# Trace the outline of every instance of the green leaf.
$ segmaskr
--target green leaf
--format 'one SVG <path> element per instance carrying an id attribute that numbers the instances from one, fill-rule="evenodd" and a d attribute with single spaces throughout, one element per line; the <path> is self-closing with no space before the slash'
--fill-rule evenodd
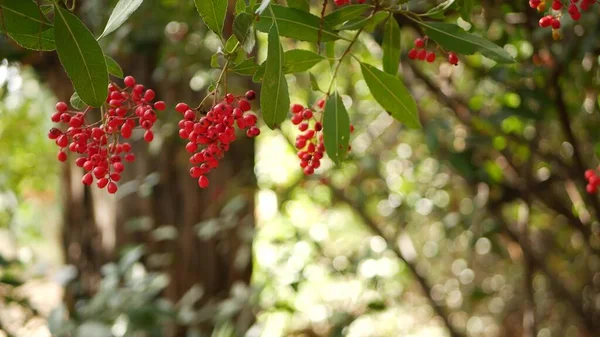
<path id="1" fill-rule="evenodd" d="M 112 12 L 110 16 L 102 34 L 97 38 L 99 39 L 111 33 L 120 27 L 131 15 L 142 4 L 143 0 L 120 0 L 115 7 Z"/>
<path id="2" fill-rule="evenodd" d="M 340 165 L 347 155 L 350 135 L 350 123 L 348 114 L 341 98 L 337 92 L 328 98 L 325 108 L 323 119 L 323 139 L 326 151 L 328 155 L 336 165 Z"/>
<path id="3" fill-rule="evenodd" d="M 373 15 L 372 19 L 367 24 L 365 27 L 365 32 L 367 32 L 372 33 L 377 27 L 377 26 L 388 18 L 388 14 L 387 13 L 382 11 L 383 12 L 377 12 L 377 13 Z"/>
<path id="4" fill-rule="evenodd" d="M 284 66 L 283 68 L 284 74 L 289 74 L 305 72 L 321 61 L 322 61 L 326 58 L 309 50 L 297 49 L 284 52 Z M 265 71 L 265 61 L 259 66 L 257 66 L 252 80 L 256 83 L 260 83 L 262 81 Z"/>
<path id="5" fill-rule="evenodd" d="M 87 105 L 82 101 L 77 93 L 78 92 L 74 92 L 70 99 L 70 105 L 74 108 L 80 110 L 87 108 Z"/>
<path id="6" fill-rule="evenodd" d="M 311 89 L 314 91 L 323 92 L 320 87 L 317 79 L 315 75 L 314 74 L 309 72 L 309 74 L 311 85 Z"/>
<path id="7" fill-rule="evenodd" d="M 382 46 L 383 52 L 383 67 L 384 71 L 395 76 L 397 74 L 400 61 L 401 47 L 401 32 L 397 22 L 391 14 L 390 17 L 387 21 L 385 26 Z"/>
<path id="8" fill-rule="evenodd" d="M 201 17 L 204 22 L 208 27 L 210 29 L 220 37 L 222 38 L 224 23 L 227 12 L 228 0 L 194 0 L 197 9 Z"/>
<path id="9" fill-rule="evenodd" d="M 360 62 L 361 70 L 364 78 L 373 96 L 377 102 L 397 120 L 401 122 L 409 128 L 421 128 L 416 103 L 401 80 L 396 76 L 384 72 L 370 65 Z"/>
<path id="10" fill-rule="evenodd" d="M 297 73 L 305 72 L 310 69 L 317 64 L 325 59 L 325 57 L 309 50 L 297 49 L 285 51 L 285 65 L 284 70 L 286 74 Z"/>
<path id="11" fill-rule="evenodd" d="M 258 65 L 256 65 L 254 61 L 254 57 L 245 60 L 231 68 L 229 69 L 232 71 L 238 74 L 247 76 L 252 75 L 257 71 Z"/>
<path id="12" fill-rule="evenodd" d="M 243 49 L 248 53 L 250 53 L 254 47 L 255 43 L 255 37 L 253 27 L 254 16 L 245 12 L 242 12 L 235 17 L 233 25 L 233 32 L 234 34 L 240 42 Z"/>
<path id="13" fill-rule="evenodd" d="M 67 10 L 55 5 L 55 38 L 57 50 L 60 60 L 80 97 L 87 105 L 95 107 L 101 106 L 105 101 L 108 94 L 108 73 L 106 61 L 103 52 L 98 43 L 92 34 L 82 22 L 74 15 Z"/>
<path id="14" fill-rule="evenodd" d="M 123 78 L 124 76 L 123 70 L 117 62 L 109 56 L 105 55 L 105 58 L 109 74 L 119 78 Z"/>
<path id="15" fill-rule="evenodd" d="M 235 6 L 235 14 L 237 15 L 241 13 L 246 11 L 247 8 L 245 0 L 237 0 Z"/>
<path id="16" fill-rule="evenodd" d="M 256 24 L 256 29 L 263 32 L 269 32 L 270 28 L 273 23 L 273 16 L 277 23 L 279 31 L 279 35 L 303 41 L 316 42 L 319 40 L 320 18 L 307 12 L 298 9 L 285 7 L 277 5 L 270 5 L 272 11 L 264 13 Z M 334 31 L 330 25 L 324 22 L 321 34 L 321 41 L 330 41 L 343 38 Z"/>
<path id="17" fill-rule="evenodd" d="M 265 73 L 262 86 L 260 102 L 264 121 L 271 130 L 276 128 L 285 120 L 290 104 L 288 88 L 287 82 L 283 71 L 284 59 L 284 55 L 279 36 L 278 24 L 274 23 L 268 35 L 268 43 L 267 58 L 265 68 Z"/>
<path id="18" fill-rule="evenodd" d="M 35 2 L 31 0 L 0 0 L 0 30 L 5 31 L 8 36 L 18 44 L 23 47 L 29 49 L 45 51 L 50 51 L 55 49 L 54 32 L 51 24 Z"/>
<path id="19" fill-rule="evenodd" d="M 374 15 L 370 17 L 359 17 L 348 21 L 339 27 L 336 27 L 340 30 L 358 30 L 369 25 L 373 25 L 373 27 L 380 23 L 382 21 L 388 16 L 387 12 L 379 12 Z"/>
<path id="20" fill-rule="evenodd" d="M 454 4 L 455 0 L 446 0 L 430 10 L 423 14 L 423 16 L 433 17 L 437 17 L 439 15 L 444 13 L 448 8 Z"/>
<path id="21" fill-rule="evenodd" d="M 302 10 L 306 12 L 309 12 L 310 10 L 310 0 L 287 0 L 288 7 L 292 8 L 296 8 Z"/>
<path id="22" fill-rule="evenodd" d="M 211 58 L 210 63 L 211 67 L 216 68 L 220 68 L 221 66 L 221 64 L 219 62 L 221 54 L 220 53 L 216 53 L 211 56 Z"/>
<path id="23" fill-rule="evenodd" d="M 372 6 L 363 4 L 357 4 L 355 5 L 345 6 L 341 7 L 330 13 L 324 17 L 324 21 L 333 27 L 337 26 L 346 22 L 350 20 L 355 19 L 361 16 L 365 13 L 367 9 L 372 8 Z"/>
<path id="24" fill-rule="evenodd" d="M 458 26 L 453 24 L 437 22 L 420 22 L 424 29 L 426 35 L 437 42 L 444 48 L 461 54 L 470 55 L 479 52 L 485 56 L 500 63 L 511 63 L 515 62 L 512 56 L 502 48 L 495 44 L 483 38 L 473 34 L 468 33 Z"/>
<path id="25" fill-rule="evenodd" d="M 268 6 L 270 4 L 271 0 L 262 0 L 260 5 L 256 11 L 255 13 L 259 15 L 261 15 L 265 10 Z"/>
<path id="26" fill-rule="evenodd" d="M 460 3 L 460 10 L 461 18 L 468 22 L 471 22 L 471 13 L 473 9 L 474 4 L 474 0 L 461 0 Z"/>

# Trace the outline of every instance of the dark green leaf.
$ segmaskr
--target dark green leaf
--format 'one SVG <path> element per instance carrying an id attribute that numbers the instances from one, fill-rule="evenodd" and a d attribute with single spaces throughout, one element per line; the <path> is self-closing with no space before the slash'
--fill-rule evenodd
<path id="1" fill-rule="evenodd" d="M 35 50 L 49 51 L 55 49 L 54 32 L 50 23 L 44 14 L 32 0 L 0 0 L 0 30 L 5 31 L 9 37 L 22 47 Z"/>
<path id="2" fill-rule="evenodd" d="M 377 27 L 377 26 L 388 18 L 388 14 L 386 12 L 382 11 L 375 14 L 374 14 L 371 20 L 366 25 L 364 30 L 367 32 L 372 33 Z"/>
<path id="3" fill-rule="evenodd" d="M 439 15 L 439 14 L 443 14 L 448 8 L 454 4 L 455 0 L 446 0 L 430 10 L 423 14 L 424 16 L 435 17 Z"/>
<path id="4" fill-rule="evenodd" d="M 109 34 L 119 28 L 131 15 L 142 4 L 143 0 L 120 0 L 117 4 L 113 10 L 105 27 L 103 32 L 98 39 L 99 39 Z"/>
<path id="5" fill-rule="evenodd" d="M 274 23 L 268 35 L 268 45 L 267 58 L 265 68 L 265 73 L 262 86 L 260 103 L 264 121 L 270 129 L 276 129 L 285 119 L 290 105 L 288 87 L 286 79 L 283 71 L 284 61 L 284 55 L 279 36 L 278 24 Z"/>
<path id="6" fill-rule="evenodd" d="M 372 6 L 363 4 L 355 4 L 357 5 L 344 6 L 337 9 L 324 17 L 325 22 L 334 27 L 344 23 L 347 21 L 358 18 L 365 13 L 367 9 L 372 8 Z"/>
<path id="7" fill-rule="evenodd" d="M 124 74 L 122 69 L 118 63 L 113 59 L 110 57 L 105 55 L 105 58 L 109 74 L 110 74 L 119 78 L 123 78 Z"/>
<path id="8" fill-rule="evenodd" d="M 194 0 L 197 9 L 204 22 L 208 27 L 210 29 L 220 37 L 222 37 L 223 28 L 225 19 L 227 12 L 228 0 Z"/>
<path id="9" fill-rule="evenodd" d="M 349 142 L 350 130 L 350 123 L 348 114 L 341 98 L 337 92 L 328 98 L 325 108 L 323 119 L 323 139 L 328 156 L 338 165 L 340 165 L 347 155 Z"/>
<path id="10" fill-rule="evenodd" d="M 295 8 L 308 12 L 310 11 L 310 0 L 287 0 L 288 7 Z"/>
<path id="11" fill-rule="evenodd" d="M 396 76 L 391 75 L 365 63 L 361 63 L 361 70 L 364 78 L 373 96 L 377 102 L 397 120 L 401 122 L 409 128 L 421 128 L 416 103 L 401 80 Z"/>
<path id="12" fill-rule="evenodd" d="M 277 5 L 271 5 L 272 11 L 268 11 L 262 14 L 260 19 L 256 24 L 256 29 L 263 32 L 268 32 L 273 22 L 273 14 L 279 28 L 279 35 L 303 41 L 316 42 L 319 40 L 320 18 L 307 12 L 298 9 L 285 7 Z M 321 34 L 321 41 L 330 41 L 342 38 L 331 27 L 330 25 L 324 22 Z"/>
<path id="13" fill-rule="evenodd" d="M 255 43 L 255 37 L 254 33 L 253 26 L 254 17 L 250 14 L 243 12 L 239 13 L 234 20 L 233 27 L 233 32 L 234 34 L 240 42 L 243 49 L 248 53 L 250 53 L 254 47 Z"/>
<path id="14" fill-rule="evenodd" d="M 86 108 L 87 106 L 80 98 L 76 91 L 71 97 L 70 100 L 70 105 L 74 108 L 80 110 L 82 110 Z"/>
<path id="15" fill-rule="evenodd" d="M 512 56 L 502 48 L 495 44 L 483 38 L 473 34 L 468 33 L 458 26 L 453 24 L 437 22 L 421 22 L 425 32 L 429 37 L 446 49 L 462 54 L 469 55 L 479 52 L 485 56 L 500 63 L 511 63 L 515 62 Z"/>
<path id="16" fill-rule="evenodd" d="M 384 71 L 393 75 L 397 75 L 400 59 L 401 49 L 401 42 L 400 29 L 396 20 L 395 20 L 391 14 L 390 17 L 387 21 L 385 27 L 382 46 L 383 52 L 383 67 Z"/>
<path id="17" fill-rule="evenodd" d="M 241 75 L 247 75 L 245 76 L 253 75 L 256 71 L 258 67 L 259 66 L 255 64 L 253 56 L 252 58 L 248 59 L 247 59 L 231 68 L 231 71 Z"/>
<path id="18" fill-rule="evenodd" d="M 103 104 L 108 94 L 108 73 L 106 61 L 103 52 L 98 43 L 92 34 L 82 22 L 74 15 L 67 10 L 55 5 L 55 38 L 57 50 L 60 60 L 80 97 L 84 102 L 90 106 L 97 107 Z"/>
<path id="19" fill-rule="evenodd" d="M 286 74 L 295 73 L 299 73 L 304 72 L 310 69 L 318 63 L 324 60 L 324 57 L 314 52 L 308 50 L 298 49 L 294 49 L 285 52 L 285 65 L 284 70 Z"/>

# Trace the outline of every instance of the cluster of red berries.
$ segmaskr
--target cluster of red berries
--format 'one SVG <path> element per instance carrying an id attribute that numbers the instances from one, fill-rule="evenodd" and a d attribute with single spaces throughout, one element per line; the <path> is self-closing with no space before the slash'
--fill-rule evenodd
<path id="1" fill-rule="evenodd" d="M 256 99 L 256 93 L 251 90 L 242 97 L 237 97 L 230 93 L 226 94 L 222 101 L 216 104 L 205 114 L 199 111 L 190 109 L 188 105 L 184 103 L 177 104 L 176 111 L 182 114 L 183 118 L 179 123 L 179 137 L 188 140 L 186 151 L 192 154 L 189 161 L 193 166 L 190 170 L 190 176 L 198 180 L 198 185 L 202 188 L 208 187 L 209 181 L 206 175 L 213 169 L 218 167 L 219 161 L 229 149 L 231 143 L 236 140 L 235 124 L 240 129 L 245 129 L 247 137 L 257 137 L 260 133 L 260 129 L 256 127 L 257 117 L 254 113 L 250 113 L 251 107 L 249 101 Z"/>
<path id="2" fill-rule="evenodd" d="M 586 190 L 589 194 L 593 194 L 597 192 L 598 188 L 600 185 L 600 176 L 598 176 L 594 170 L 590 169 L 589 169 L 585 171 L 585 177 L 588 182 L 587 187 L 586 185 Z"/>
<path id="3" fill-rule="evenodd" d="M 301 133 L 296 137 L 295 146 L 298 150 L 297 154 L 299 159 L 301 160 L 300 165 L 305 175 L 310 175 L 314 174 L 315 169 L 319 168 L 321 164 L 320 160 L 324 157 L 325 147 L 323 140 L 322 123 L 316 118 L 316 114 L 322 114 L 326 100 L 320 99 L 312 109 L 299 104 L 293 104 L 290 109 L 293 115 L 291 119 L 292 123 L 297 126 Z M 351 124 L 350 130 L 352 133 L 355 129 Z"/>
<path id="4" fill-rule="evenodd" d="M 578 21 L 581 17 L 581 10 L 586 11 L 597 1 L 595 0 L 569 0 L 569 5 L 565 6 L 562 0 L 553 0 L 552 2 L 551 9 L 555 12 L 552 14 L 546 15 L 539 20 L 539 26 L 544 28 L 551 27 L 553 30 L 553 38 L 557 41 L 560 37 L 558 30 L 561 26 L 560 18 L 563 14 L 563 11 L 566 6 L 567 12 L 574 21 Z M 546 2 L 541 0 L 529 0 L 530 7 L 542 12 L 546 11 Z"/>
<path id="5" fill-rule="evenodd" d="M 125 167 L 122 161 L 131 162 L 135 161 L 135 155 L 131 152 L 131 145 L 121 140 L 131 138 L 133 128 L 140 127 L 146 130 L 144 136 L 145 141 L 149 142 L 153 140 L 152 128 L 157 119 L 155 110 L 165 110 L 165 102 L 158 101 L 152 105 L 155 95 L 154 91 L 136 83 L 133 77 L 129 76 L 124 79 L 125 88 L 120 88 L 115 82 L 109 85 L 109 93 L 100 121 L 90 122 L 91 117 L 89 113 L 92 109 L 88 107 L 82 111 L 70 110 L 68 104 L 64 102 L 57 102 L 56 107 L 56 112 L 51 116 L 51 120 L 56 123 L 62 123 L 68 126 L 65 132 L 53 127 L 49 132 L 48 137 L 56 142 L 60 149 L 57 156 L 58 160 L 63 162 L 67 160 L 67 151 L 80 155 L 75 161 L 76 165 L 83 168 L 86 172 L 82 179 L 82 183 L 90 186 L 96 177 L 98 188 L 107 188 L 109 193 L 116 193 L 118 189 L 117 184 Z"/>
<path id="6" fill-rule="evenodd" d="M 334 2 L 337 6 L 341 6 L 346 5 L 351 3 L 351 0 L 334 0 Z M 359 4 L 361 4 L 365 3 L 365 0 L 357 0 L 358 5 Z"/>
<path id="7" fill-rule="evenodd" d="M 433 51 L 427 51 L 426 46 L 427 48 L 428 37 L 427 36 L 415 39 L 414 43 L 414 47 L 408 53 L 409 59 L 414 60 L 418 60 L 425 61 L 429 63 L 433 63 L 436 59 L 436 53 Z M 448 52 L 448 59 L 449 63 L 453 65 L 457 65 L 459 61 L 457 55 L 453 52 Z"/>

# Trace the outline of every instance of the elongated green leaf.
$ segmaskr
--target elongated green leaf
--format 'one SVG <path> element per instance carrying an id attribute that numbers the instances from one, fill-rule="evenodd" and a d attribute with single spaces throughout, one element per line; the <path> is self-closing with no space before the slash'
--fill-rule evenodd
<path id="1" fill-rule="evenodd" d="M 308 12 L 310 11 L 310 0 L 287 0 L 288 7 L 295 8 Z"/>
<path id="2" fill-rule="evenodd" d="M 357 4 L 355 5 L 345 6 L 341 7 L 330 13 L 324 17 L 324 21 L 333 27 L 337 26 L 346 22 L 350 20 L 355 19 L 363 15 L 368 9 L 373 7 L 365 4 Z"/>
<path id="3" fill-rule="evenodd" d="M 369 26 L 373 28 L 377 25 L 382 21 L 386 19 L 388 15 L 386 12 L 379 12 L 371 17 L 359 17 L 348 21 L 342 25 L 336 28 L 342 30 L 357 30 Z M 369 30 L 371 29 L 366 29 Z"/>
<path id="4" fill-rule="evenodd" d="M 266 9 L 271 2 L 271 0 L 262 0 L 260 5 L 258 8 L 255 13 L 261 15 Z M 252 3 L 253 1 L 251 1 L 251 5 L 253 8 Z M 254 0 L 255 3 L 256 0 Z"/>
<path id="5" fill-rule="evenodd" d="M 319 40 L 320 18 L 307 12 L 298 9 L 285 7 L 277 5 L 270 5 L 272 11 L 268 11 L 262 14 L 259 21 L 256 24 L 256 29 L 263 32 L 269 32 L 270 28 L 273 23 L 273 14 L 279 28 L 279 35 L 303 41 L 316 42 Z M 324 22 L 321 34 L 321 41 L 330 41 L 342 38 L 331 27 L 330 25 Z"/>
<path id="6" fill-rule="evenodd" d="M 285 120 L 290 104 L 289 95 L 287 82 L 283 71 L 284 59 L 284 55 L 278 32 L 278 26 L 275 22 L 268 35 L 268 43 L 267 58 L 265 68 L 265 73 L 262 86 L 260 103 L 264 121 L 270 129 L 275 129 Z"/>
<path id="7" fill-rule="evenodd" d="M 231 68 L 231 71 L 241 75 L 247 75 L 245 76 L 253 75 L 256 71 L 259 65 L 255 64 L 254 57 L 251 58 L 247 59 L 238 64 Z"/>
<path id="8" fill-rule="evenodd" d="M 323 139 L 326 151 L 328 155 L 336 165 L 340 165 L 347 155 L 350 135 L 350 123 L 347 111 L 339 94 L 337 92 L 328 98 L 325 108 L 323 120 Z"/>
<path id="9" fill-rule="evenodd" d="M 326 58 L 311 51 L 299 49 L 285 51 L 284 56 L 285 63 L 283 68 L 284 74 L 300 73 L 308 70 Z M 252 80 L 257 83 L 262 82 L 265 71 L 265 61 L 261 65 L 257 66 Z"/>
<path id="10" fill-rule="evenodd" d="M 92 34 L 82 22 L 74 15 L 67 10 L 55 5 L 55 39 L 58 54 L 61 62 L 72 82 L 82 101 L 90 106 L 97 107 L 103 104 L 108 94 L 108 73 L 106 61 L 103 52 L 98 43 Z"/>
<path id="11" fill-rule="evenodd" d="M 310 69 L 317 64 L 325 59 L 323 56 L 309 50 L 297 49 L 285 51 L 285 65 L 284 70 L 286 74 L 293 73 L 300 73 L 306 71 Z"/>
<path id="12" fill-rule="evenodd" d="M 471 13 L 473 9 L 474 4 L 474 0 L 460 0 L 459 4 L 460 6 L 460 10 L 461 18 L 468 22 L 471 22 Z"/>
<path id="13" fill-rule="evenodd" d="M 416 103 L 401 80 L 396 76 L 391 75 L 365 63 L 361 63 L 361 70 L 364 78 L 373 96 L 377 102 L 397 120 L 401 122 L 409 128 L 421 128 Z"/>
<path id="14" fill-rule="evenodd" d="M 52 25 L 48 20 L 45 15 L 32 0 L 0 0 L 0 30 L 5 31 L 8 36 L 21 46 L 28 49 L 47 51 L 55 50 L 54 34 Z"/>
<path id="15" fill-rule="evenodd" d="M 446 49 L 462 54 L 469 55 L 479 52 L 485 56 L 500 63 L 511 63 L 515 62 L 512 56 L 502 48 L 495 44 L 483 38 L 473 34 L 468 33 L 458 26 L 453 24 L 437 22 L 421 22 L 425 32 L 429 37 Z"/>
<path id="16" fill-rule="evenodd" d="M 233 27 L 233 32 L 234 34 L 240 42 L 243 49 L 248 53 L 250 53 L 254 47 L 255 43 L 255 37 L 253 27 L 253 16 L 245 12 L 239 13 L 234 20 Z"/>
<path id="17" fill-rule="evenodd" d="M 86 108 L 87 106 L 80 98 L 76 91 L 74 92 L 70 99 L 70 105 L 74 108 L 80 110 L 82 110 Z"/>
<path id="18" fill-rule="evenodd" d="M 109 74 L 110 74 L 119 78 L 123 78 L 124 76 L 123 70 L 117 62 L 109 56 L 105 55 L 105 58 Z"/>
<path id="19" fill-rule="evenodd" d="M 382 47 L 383 51 L 383 67 L 384 71 L 395 76 L 397 74 L 400 60 L 401 48 L 401 38 L 399 25 L 391 14 L 385 25 Z"/>
<path id="20" fill-rule="evenodd" d="M 112 12 L 110 16 L 102 34 L 97 38 L 99 39 L 111 33 L 120 27 L 131 15 L 142 4 L 143 0 L 120 0 L 115 7 Z"/>
<path id="21" fill-rule="evenodd" d="M 439 15 L 444 13 L 448 8 L 454 4 L 455 0 L 446 0 L 422 15 L 432 17 L 436 17 Z"/>
<path id="22" fill-rule="evenodd" d="M 222 37 L 223 28 L 225 19 L 227 12 L 228 0 L 195 0 L 194 2 L 199 13 L 204 22 L 208 27 L 210 29 L 220 37 Z"/>

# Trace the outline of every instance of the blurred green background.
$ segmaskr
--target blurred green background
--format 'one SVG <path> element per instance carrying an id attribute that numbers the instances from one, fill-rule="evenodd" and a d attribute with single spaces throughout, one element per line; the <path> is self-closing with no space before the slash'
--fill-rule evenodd
<path id="1" fill-rule="evenodd" d="M 77 337 L 166 336 L 404 336 L 567 337 L 600 336 L 600 202 L 585 193 L 583 170 L 597 166 L 600 63 L 598 5 L 577 24 L 563 19 L 563 40 L 553 43 L 550 31 L 536 27 L 540 15 L 523 1 L 475 1 L 472 25 L 451 12 L 448 19 L 503 46 L 519 63 L 502 67 L 479 55 L 463 57 L 456 68 L 440 58 L 433 65 L 402 59 L 401 76 L 418 103 L 424 130 L 407 130 L 374 104 L 355 60 L 348 59 L 338 85 L 354 125 L 350 159 L 339 169 L 327 160 L 313 177 L 304 177 L 292 145 L 296 131 L 288 120 L 278 132 L 262 128 L 261 137 L 237 142 L 213 176 L 209 190 L 200 190 L 189 176 L 184 144 L 177 136 L 177 115 L 171 107 L 159 119 L 157 139 L 148 149 L 139 136 L 134 145 L 138 158 L 115 197 L 80 184 L 82 172 L 72 164 L 62 165 L 56 160 L 56 147 L 46 136 L 55 102 L 68 99 L 73 91 L 54 54 L 22 51 L 4 37 L 0 38 L 0 195 L 0 336 L 73 336 Z M 191 1 L 147 0 L 136 14 L 103 46 L 125 69 L 170 104 L 199 102 L 221 70 L 210 67 L 210 57 L 219 49 L 219 40 L 202 25 Z M 77 2 L 79 16 L 98 34 L 116 1 L 82 0 Z M 369 64 L 380 65 L 382 34 L 379 27 L 359 40 L 354 54 Z M 313 104 L 321 97 L 310 90 L 309 74 L 287 75 L 292 103 Z M 260 85 L 231 73 L 228 84 L 237 95 Z M 404 52 L 420 34 L 400 18 Z M 332 73 L 327 61 L 312 70 L 326 86 Z M 266 36 L 258 34 L 257 60 L 265 59 Z M 313 45 L 284 40 L 284 48 L 316 49 Z M 415 1 L 411 8 L 419 13 L 433 6 L 435 2 Z M 337 56 L 348 46 L 342 41 L 336 45 Z M 318 15 L 321 4 L 313 1 L 312 12 Z"/>

